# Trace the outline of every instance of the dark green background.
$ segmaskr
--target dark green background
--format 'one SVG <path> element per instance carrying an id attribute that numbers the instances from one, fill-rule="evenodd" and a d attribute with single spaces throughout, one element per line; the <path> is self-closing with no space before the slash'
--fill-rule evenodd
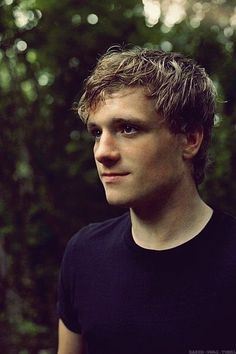
<path id="1" fill-rule="evenodd" d="M 236 118 L 236 22 L 235 1 L 212 0 L 204 3 L 193 1 L 187 1 L 186 15 L 180 22 L 169 28 L 164 25 L 167 19 L 164 7 L 159 22 L 153 27 L 145 25 L 142 1 L 126 0 L 90 0 L 6 0 L 0 2 L 0 158 L 0 352 L 6 354 L 53 354 L 56 347 L 56 293 L 58 269 L 66 242 L 80 227 L 89 222 L 104 219 L 122 212 L 106 205 L 102 189 L 98 182 L 91 152 L 91 143 L 80 121 L 71 108 L 80 93 L 83 81 L 95 64 L 97 57 L 113 44 L 171 49 L 193 57 L 208 70 L 218 89 L 218 123 L 215 129 L 211 151 L 212 164 L 201 192 L 208 202 L 236 215 L 236 147 L 235 140 Z M 95 25 L 88 22 L 88 14 L 97 14 L 98 21 Z"/>

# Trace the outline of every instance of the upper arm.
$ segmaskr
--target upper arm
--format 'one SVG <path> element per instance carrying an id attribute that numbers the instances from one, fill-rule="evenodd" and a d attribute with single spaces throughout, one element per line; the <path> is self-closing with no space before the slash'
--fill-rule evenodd
<path id="1" fill-rule="evenodd" d="M 86 348 L 84 340 L 82 336 L 69 330 L 64 324 L 62 320 L 59 320 L 58 337 L 58 353 L 56 354 L 86 354 Z"/>

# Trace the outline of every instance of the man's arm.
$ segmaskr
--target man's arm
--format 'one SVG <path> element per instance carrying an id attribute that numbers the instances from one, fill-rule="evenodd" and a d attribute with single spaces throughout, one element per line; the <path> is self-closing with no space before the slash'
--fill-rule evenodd
<path id="1" fill-rule="evenodd" d="M 86 354 L 86 346 L 84 340 L 82 336 L 71 331 L 66 327 L 62 321 L 63 320 L 59 320 L 58 337 L 59 337 L 58 344 L 58 353 L 56 354 Z"/>

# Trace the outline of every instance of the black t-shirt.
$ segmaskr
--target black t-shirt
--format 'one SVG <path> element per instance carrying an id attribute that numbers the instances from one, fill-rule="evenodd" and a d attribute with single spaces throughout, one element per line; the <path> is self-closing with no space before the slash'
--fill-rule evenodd
<path id="1" fill-rule="evenodd" d="M 59 316 L 70 331 L 83 334 L 88 344 L 89 354 L 180 354 L 188 354 L 195 351 L 226 350 L 236 350 L 236 220 L 230 216 L 214 211 L 212 218 L 201 232 L 191 240 L 175 248 L 160 251 L 144 249 L 134 242 L 131 232 L 131 225 L 129 213 L 101 223 L 88 225 L 80 231 L 69 241 L 64 256 L 60 273 L 58 310 Z"/>

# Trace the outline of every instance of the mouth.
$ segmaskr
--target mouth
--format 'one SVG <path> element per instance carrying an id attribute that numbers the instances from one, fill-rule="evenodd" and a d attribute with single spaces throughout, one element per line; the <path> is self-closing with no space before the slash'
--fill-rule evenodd
<path id="1" fill-rule="evenodd" d="M 102 181 L 108 183 L 120 182 L 121 181 L 127 176 L 131 173 L 128 172 L 110 172 L 106 173 L 102 173 L 101 176 Z"/>

